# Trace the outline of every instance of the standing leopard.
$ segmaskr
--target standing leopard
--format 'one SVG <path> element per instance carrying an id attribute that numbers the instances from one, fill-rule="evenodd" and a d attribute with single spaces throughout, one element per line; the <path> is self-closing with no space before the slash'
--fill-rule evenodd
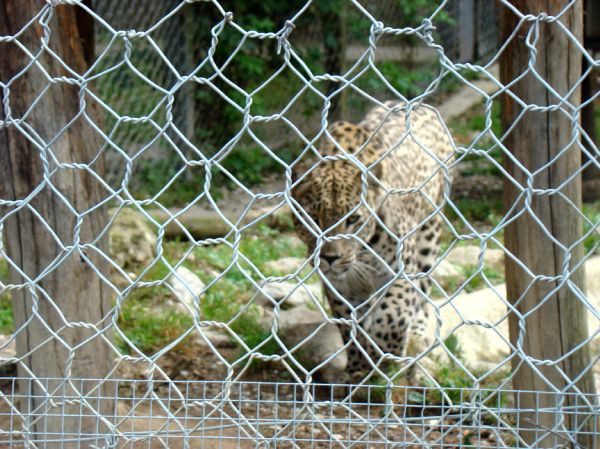
<path id="1" fill-rule="evenodd" d="M 313 261 L 317 263 L 329 303 L 347 346 L 348 372 L 354 378 L 375 366 L 382 368 L 392 356 L 400 357 L 421 352 L 429 343 L 426 333 L 428 316 L 427 299 L 431 287 L 430 272 L 438 255 L 441 230 L 441 211 L 450 188 L 449 162 L 455 151 L 452 139 L 438 112 L 428 105 L 414 106 L 409 113 L 405 103 L 388 102 L 372 109 L 360 123 L 336 122 L 325 132 L 317 149 L 292 168 L 292 199 L 296 232 L 307 245 Z"/>

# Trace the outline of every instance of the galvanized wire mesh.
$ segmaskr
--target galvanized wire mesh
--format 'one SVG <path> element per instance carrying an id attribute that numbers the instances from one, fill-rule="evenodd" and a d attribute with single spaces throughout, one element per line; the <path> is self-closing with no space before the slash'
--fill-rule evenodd
<path id="1" fill-rule="evenodd" d="M 510 91 L 497 77 L 495 67 L 508 42 L 522 37 L 515 31 L 483 66 L 449 58 L 435 31 L 436 20 L 454 4 L 442 0 L 414 25 L 388 25 L 385 17 L 373 16 L 369 2 L 349 1 L 344 5 L 363 18 L 364 48 L 342 73 L 329 73 L 307 64 L 307 51 L 293 41 L 315 2 L 301 3 L 273 32 L 245 26 L 223 2 L 178 1 L 153 3 L 144 25 L 132 30 L 109 2 L 95 9 L 80 0 L 52 0 L 41 6 L 22 30 L 43 29 L 36 49 L 23 46 L 20 34 L 0 36 L 0 44 L 16 45 L 22 54 L 24 71 L 39 71 L 45 80 L 44 93 L 57 83 L 68 83 L 102 110 L 103 120 L 86 122 L 103 141 L 93 162 L 61 161 L 52 149 L 69 124 L 55 136 L 40 136 L 24 118 L 12 115 L 11 90 L 18 77 L 0 80 L 4 99 L 0 130 L 15 128 L 35 145 L 44 168 L 43 187 L 55 191 L 77 219 L 70 244 L 62 244 L 50 222 L 44 225 L 65 254 L 78 254 L 113 295 L 110 310 L 96 323 L 61 314 L 60 299 L 45 294 L 41 281 L 59 271 L 60 257 L 32 279 L 1 243 L 0 256 L 12 274 L 0 278 L 0 296 L 23 291 L 31 297 L 31 316 L 0 342 L 3 351 L 37 325 L 47 333 L 42 345 L 0 355 L 0 366 L 17 366 L 20 376 L 5 380 L 0 391 L 0 440 L 15 448 L 74 444 L 89 447 L 532 447 L 576 447 L 581 434 L 597 434 L 597 395 L 579 391 L 576 382 L 598 364 L 598 291 L 583 290 L 570 279 L 585 265 L 591 273 L 600 247 L 599 217 L 570 201 L 583 223 L 586 255 L 570 266 L 572 247 L 563 247 L 565 266 L 559 280 L 532 273 L 530 277 L 565 284 L 585 307 L 590 335 L 568 350 L 571 354 L 589 346 L 593 357 L 583 371 L 550 392 L 511 390 L 512 370 L 519 365 L 560 367 L 562 360 L 538 360 L 523 351 L 522 340 L 510 341 L 507 329 L 511 313 L 522 327 L 525 319 L 507 299 L 506 288 L 489 269 L 492 249 L 512 258 L 500 235 L 512 221 L 507 213 L 485 228 L 471 219 L 449 191 L 453 173 L 466 164 L 486 163 L 499 179 L 511 177 L 497 155 L 519 164 L 504 143 L 509 130 L 495 132 L 495 104 Z M 360 240 L 359 231 L 329 235 L 342 222 L 318 223 L 302 208 L 293 191 L 321 164 L 349 161 L 359 174 L 361 204 L 391 237 L 393 252 L 401 255 L 419 229 L 435 217 L 451 238 L 432 265 L 415 271 L 399 256 L 395 265 L 373 255 L 391 273 L 370 297 L 341 317 L 319 293 L 321 283 L 336 291 L 319 261 L 332 241 Z M 412 183 L 384 186 L 385 196 L 423 194 L 422 221 L 413 221 L 399 236 L 378 214 L 367 198 L 378 164 L 393 159 L 393 151 L 422 132 L 420 114 L 427 110 L 442 140 L 449 133 L 439 113 L 424 104 L 441 92 L 449 78 L 479 95 L 484 124 L 463 143 L 450 142 L 451 153 L 442 157 L 420 141 L 415 148 L 426 155 L 429 171 Z M 431 310 L 430 343 L 413 353 L 378 350 L 380 321 L 368 328 L 359 313 L 376 306 L 398 280 L 417 290 L 424 279 L 434 285 L 418 296 Z M 330 129 L 330 111 L 345 91 L 350 105 L 380 106 L 384 118 L 401 117 L 406 128 L 375 164 L 343 150 Z M 104 252 L 98 237 L 83 240 L 79 230 L 89 211 L 78 211 L 55 180 L 58 173 L 82 169 L 100 183 L 107 195 L 90 210 L 110 205 L 109 218 L 100 233 L 106 236 L 131 209 L 140 217 L 128 227 L 147 229 L 116 251 Z M 81 9 L 99 29 L 94 69 L 81 76 L 46 72 L 41 53 L 57 58 L 51 46 L 56 10 L 69 4 Z M 411 37 L 435 56 L 436 72 L 411 96 L 387 79 L 377 59 L 380 40 Z M 258 228 L 267 235 L 267 246 L 292 237 L 269 234 L 260 225 L 277 223 L 283 210 L 314 235 L 315 243 L 294 268 L 266 270 L 250 244 Z M 597 143 L 578 124 L 581 106 L 560 95 L 532 68 L 529 73 L 560 100 L 547 108 L 568 114 L 573 139 L 557 158 L 576 148 L 582 155 L 582 166 L 574 168 L 565 185 L 588 167 L 600 167 Z M 504 0 L 497 7 L 511 9 L 525 32 L 533 65 L 540 23 L 556 23 L 583 56 L 587 77 L 600 65 L 560 21 L 576 1 L 566 3 L 561 14 L 524 15 Z M 80 379 L 71 369 L 80 351 L 92 341 L 103 343 L 114 368 L 104 378 Z M 228 132 L 211 140 L 177 117 L 196 107 L 199 100 L 216 114 L 227 107 Z M 278 166 L 276 188 L 253 185 L 236 161 L 251 146 Z M 207 3 L 216 17 L 201 53 L 193 54 L 181 32 L 198 3 Z M 465 276 L 443 283 L 437 277 L 446 257 L 465 242 L 475 242 L 477 249 Z M 243 55 L 254 60 L 276 55 L 257 83 L 239 87 L 230 70 Z M 35 191 L 25 198 L 1 197 L 0 235 L 14 216 L 25 210 L 44 220 L 33 204 Z M 50 380 L 29 358 L 56 345 L 61 346 L 64 377 Z M 350 383 L 341 383 L 353 344 L 368 355 L 369 368 Z M 176 187 L 188 183 L 197 189 L 185 207 L 169 207 L 166 199 Z M 481 338 L 478 365 L 462 353 L 455 339 Z M 199 287 L 186 266 L 201 256 L 208 262 Z M 127 325 L 143 314 L 159 316 L 143 335 Z M 284 87 L 291 88 L 281 105 L 268 104 L 257 113 L 258 103 Z M 308 110 L 317 130 L 309 132 L 294 120 Z M 111 266 L 110 274 L 98 269 L 88 256 L 90 249 Z M 59 329 L 48 325 L 42 312 L 46 306 L 62 320 Z M 110 181 L 95 165 L 103 157 L 115 168 Z M 167 179 L 160 178 L 165 147 L 173 161 Z M 373 74 L 386 89 L 375 94 L 363 80 Z M 485 296 L 465 297 L 475 279 L 486 289 Z M 319 138 L 328 135 L 338 153 L 323 153 Z M 209 234 L 191 228 L 208 216 L 213 220 Z M 294 294 L 304 292 L 304 306 L 292 316 Z M 286 282 L 294 287 L 278 296 L 268 286 Z M 484 358 L 490 342 L 501 348 L 497 359 Z M 539 193 L 532 182 L 521 186 L 525 199 Z M 147 192 L 133 189 L 135 182 L 148 182 L 148 175 L 155 183 Z M 427 183 L 441 178 L 438 203 Z M 149 350 L 143 346 L 160 332 L 162 344 Z M 151 256 L 138 256 L 149 232 Z M 227 207 L 232 196 L 217 189 L 233 188 L 238 207 Z M 230 53 L 219 59 L 222 41 L 233 42 Z M 298 177 L 294 173 L 309 155 L 316 156 Z M 523 397 L 535 398 L 540 407 L 521 407 Z M 563 196 L 563 185 L 546 190 L 543 194 Z M 66 336 L 72 330 L 81 331 L 81 340 L 73 343 Z M 373 241 L 361 241 L 364 250 L 373 254 Z M 541 110 L 537 104 L 520 104 L 525 110 Z M 409 379 L 417 384 L 410 387 L 394 385 Z M 178 234 L 177 247 L 171 246 L 170 234 Z M 403 173 L 419 171 L 408 162 Z M 318 384 L 319 374 L 334 383 Z M 289 326 L 308 318 L 304 328 Z M 188 351 L 185 365 L 176 355 Z M 473 353 L 478 346 L 463 340 Z M 356 211 L 344 211 L 344 222 Z M 500 315 L 485 314 L 493 307 Z M 393 370 L 382 363 L 393 360 Z M 530 268 L 514 260 L 527 273 Z M 418 380 L 408 376 L 416 369 Z"/>
<path id="2" fill-rule="evenodd" d="M 3 428 L 0 441 L 13 447 L 28 445 L 42 446 L 73 441 L 93 447 L 237 447 L 313 447 L 317 448 L 374 447 L 437 447 L 442 448 L 525 447 L 519 432 L 532 431 L 540 440 L 550 435 L 553 447 L 564 447 L 571 442 L 571 436 L 557 421 L 555 429 L 541 429 L 534 424 L 535 416 L 549 414 L 555 417 L 574 417 L 579 425 L 593 419 L 598 409 L 589 409 L 586 403 L 593 399 L 574 395 L 573 405 L 560 406 L 565 397 L 552 393 L 534 392 L 542 402 L 547 395 L 558 407 L 562 415 L 556 415 L 556 409 L 534 409 L 518 408 L 508 403 L 530 392 L 448 389 L 443 392 L 458 397 L 456 404 L 443 401 L 437 405 L 408 400 L 410 396 L 422 390 L 399 387 L 363 386 L 358 389 L 359 398 L 340 402 L 332 392 L 343 385 L 309 385 L 261 382 L 158 382 L 96 379 L 109 385 L 110 397 L 97 394 L 81 395 L 76 392 L 83 389 L 83 381 L 66 384 L 60 379 L 44 379 L 37 388 L 29 378 L 24 387 L 17 387 L 18 379 L 14 379 L 6 388 L 6 397 L 13 402 L 40 394 L 45 403 L 43 408 L 28 411 L 27 418 L 0 411 L 0 419 L 10 423 L 8 428 Z M 96 431 L 88 433 L 72 431 L 49 433 L 42 437 L 28 434 L 27 430 L 32 422 L 42 426 L 53 419 L 78 422 L 90 419 L 94 421 Z M 120 405 L 101 415 L 94 413 L 102 402 L 113 404 L 116 397 Z M 518 414 L 531 414 L 533 424 L 520 428 L 516 426 Z M 397 404 L 385 403 L 379 390 L 397 398 Z M 85 404 L 73 413 L 65 410 L 66 406 Z"/>

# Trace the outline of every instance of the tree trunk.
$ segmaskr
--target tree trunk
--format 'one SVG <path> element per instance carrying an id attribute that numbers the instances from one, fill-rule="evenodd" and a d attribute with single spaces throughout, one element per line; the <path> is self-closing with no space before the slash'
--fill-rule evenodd
<path id="1" fill-rule="evenodd" d="M 585 307 L 577 295 L 584 290 L 583 268 L 576 268 L 584 253 L 579 240 L 582 233 L 580 176 L 570 177 L 580 169 L 581 147 L 571 139 L 577 124 L 569 107 L 559 111 L 529 110 L 522 115 L 523 107 L 506 94 L 503 98 L 503 120 L 505 130 L 514 127 L 504 142 L 513 155 L 505 158 L 505 167 L 513 179 L 505 178 L 505 206 L 507 211 L 513 206 L 512 221 L 505 230 L 505 244 L 516 260 L 506 257 L 506 278 L 508 299 L 518 312 L 510 315 L 510 340 L 519 352 L 513 360 L 514 388 L 523 391 L 517 399 L 519 408 L 532 408 L 535 412 L 521 412 L 518 417 L 522 439 L 535 448 L 562 447 L 566 441 L 555 433 L 561 431 L 561 416 L 553 411 L 543 412 L 542 407 L 556 407 L 561 396 L 553 394 L 536 395 L 528 391 L 595 392 L 588 345 L 584 344 L 588 334 Z M 567 34 L 554 23 L 534 21 L 522 24 L 517 35 L 503 54 L 501 62 L 501 82 L 506 86 L 527 71 L 529 64 L 535 56 L 535 70 L 560 96 L 566 95 L 581 78 L 581 54 Z M 594 448 L 594 411 L 586 408 L 582 397 L 567 396 L 564 405 L 578 405 L 587 415 L 564 415 L 564 425 L 581 447 Z M 561 101 L 533 75 L 529 73 L 510 87 L 510 91 L 528 105 L 549 106 Z M 565 0 L 513 0 L 512 4 L 524 14 L 558 14 L 569 2 Z M 582 6 L 578 1 L 561 17 L 561 21 L 580 42 L 582 38 Z M 503 36 L 506 41 L 517 25 L 517 17 L 504 5 L 503 10 Z M 574 89 L 566 100 L 575 107 L 580 104 L 580 89 Z M 535 55 L 525 45 L 536 37 L 536 30 L 540 32 Z"/>
<path id="2" fill-rule="evenodd" d="M 49 443 L 43 447 L 58 447 L 60 439 L 70 437 L 73 443 L 63 443 L 60 447 L 88 447 L 98 441 L 87 437 L 106 430 L 96 415 L 113 409 L 109 396 L 109 386 L 95 381 L 66 383 L 69 378 L 105 378 L 114 364 L 110 347 L 109 286 L 101 279 L 109 277 L 109 268 L 101 255 L 108 255 L 105 208 L 99 205 L 107 194 L 97 179 L 103 176 L 101 141 L 89 122 L 99 123 L 97 107 L 78 79 L 93 58 L 93 20 L 76 6 L 60 5 L 52 8 L 43 0 L 1 0 L 0 5 L 0 36 L 16 35 L 40 10 L 45 12 L 19 35 L 18 41 L 34 54 L 42 52 L 37 60 L 42 68 L 30 64 L 31 60 L 14 42 L 3 42 L 0 54 L 0 82 L 6 85 L 3 92 L 6 102 L 0 116 L 5 126 L 0 128 L 0 198 L 5 201 L 0 211 L 7 258 L 10 262 L 10 282 L 21 287 L 12 291 L 17 346 L 19 375 L 31 379 L 22 381 L 19 387 L 24 398 L 19 407 L 22 414 L 31 416 L 24 430 L 26 439 L 46 438 Z M 49 51 L 42 51 L 42 42 L 46 43 L 71 70 L 67 70 Z M 60 402 L 65 395 L 73 395 L 73 403 Z M 76 84 L 60 81 L 57 77 L 70 77 Z M 47 22 L 50 31 L 45 31 L 39 22 Z M 85 400 L 81 401 L 81 395 L 91 395 Z"/>

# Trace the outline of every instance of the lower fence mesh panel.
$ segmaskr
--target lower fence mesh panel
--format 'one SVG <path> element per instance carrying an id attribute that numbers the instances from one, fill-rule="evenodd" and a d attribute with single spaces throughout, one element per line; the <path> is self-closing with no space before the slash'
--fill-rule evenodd
<path id="1" fill-rule="evenodd" d="M 452 389 L 372 386 L 247 382 L 172 382 L 140 380 L 111 380 L 11 379 L 3 382 L 0 413 L 0 442 L 11 447 L 75 447 L 82 446 L 102 448 L 124 447 L 143 448 L 249 448 L 253 447 L 306 448 L 387 448 L 391 447 L 422 448 L 526 448 L 539 446 L 524 443 L 519 436 L 529 433 L 546 447 L 577 447 L 578 431 L 567 430 L 566 423 L 574 423 L 570 429 L 597 429 L 599 409 L 594 397 L 584 395 L 498 390 Z M 524 395 L 533 395 L 540 406 L 533 410 L 517 406 Z"/>

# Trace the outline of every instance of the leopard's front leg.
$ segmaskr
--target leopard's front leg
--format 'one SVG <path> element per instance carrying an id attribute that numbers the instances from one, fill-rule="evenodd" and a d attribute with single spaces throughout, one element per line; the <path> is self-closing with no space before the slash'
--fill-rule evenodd
<path id="1" fill-rule="evenodd" d="M 418 365 L 408 358 L 414 358 L 423 353 L 429 345 L 429 337 L 427 333 L 428 313 L 418 281 L 411 282 L 405 279 L 396 279 L 378 301 L 372 299 L 373 306 L 362 320 L 361 326 L 378 349 L 371 357 L 374 361 L 381 360 L 382 353 L 406 359 L 397 363 L 396 367 L 401 370 L 409 385 L 419 385 L 422 374 Z"/>
<path id="2" fill-rule="evenodd" d="M 338 325 L 344 342 L 347 343 L 348 371 L 353 379 L 378 367 L 384 371 L 386 354 L 398 357 L 405 357 L 412 338 L 411 331 L 416 323 L 421 321 L 422 317 L 417 306 L 418 296 L 417 290 L 408 280 L 398 279 L 391 284 L 381 296 L 369 298 L 360 304 L 354 305 L 341 299 L 338 294 L 327 289 L 327 296 L 335 317 L 345 319 Z M 354 329 L 354 338 L 351 337 Z"/>

